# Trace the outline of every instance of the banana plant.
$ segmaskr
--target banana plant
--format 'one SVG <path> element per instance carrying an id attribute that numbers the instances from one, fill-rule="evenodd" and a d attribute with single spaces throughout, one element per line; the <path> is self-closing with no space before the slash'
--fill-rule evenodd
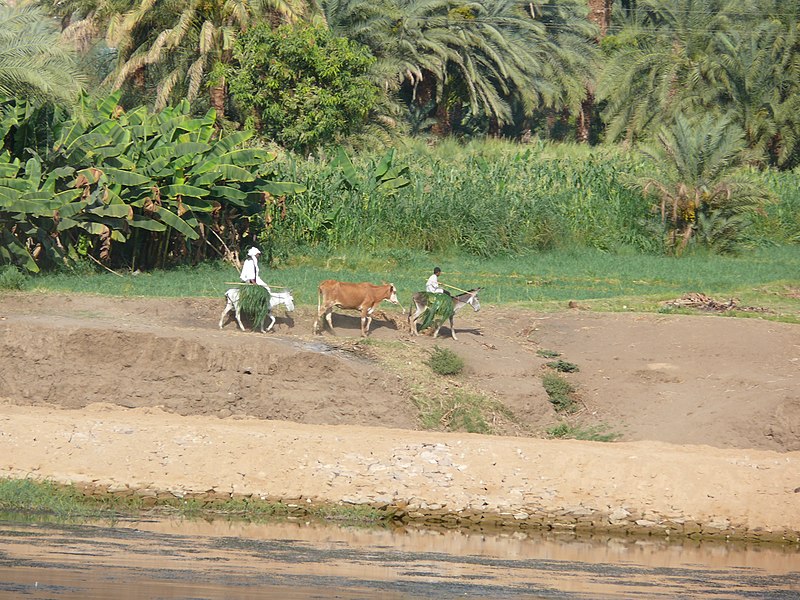
<path id="1" fill-rule="evenodd" d="M 110 261 L 115 247 L 129 258 L 132 269 L 140 259 L 146 267 L 164 265 L 169 255 L 186 254 L 190 246 L 202 256 L 217 241 L 235 244 L 237 227 L 221 227 L 248 213 L 264 209 L 268 195 L 283 196 L 303 190 L 299 184 L 269 180 L 269 164 L 276 156 L 262 149 L 242 147 L 253 133 L 242 131 L 218 138 L 213 109 L 200 118 L 191 117 L 188 101 L 154 114 L 141 107 L 126 113 L 119 106 L 119 92 L 93 104 L 85 96 L 72 117 L 61 122 L 55 130 L 55 143 L 42 159 L 38 155 L 24 163 L 7 153 L 0 157 L 0 223 L 3 233 L 0 260 L 14 262 L 33 270 L 43 248 L 53 260 L 70 254 L 78 243 L 87 239 L 102 261 Z M 18 111 L 4 121 L 0 115 L 0 135 L 5 121 L 19 123 Z"/>
<path id="2" fill-rule="evenodd" d="M 409 171 L 408 166 L 400 167 L 394 165 L 395 155 L 395 149 L 391 149 L 376 163 L 372 165 L 371 171 L 360 177 L 355 167 L 343 148 L 339 147 L 336 155 L 330 166 L 332 171 L 339 171 L 346 186 L 352 189 L 357 190 L 363 195 L 368 197 L 376 193 L 389 195 L 402 188 L 411 184 L 410 180 L 407 176 Z"/>

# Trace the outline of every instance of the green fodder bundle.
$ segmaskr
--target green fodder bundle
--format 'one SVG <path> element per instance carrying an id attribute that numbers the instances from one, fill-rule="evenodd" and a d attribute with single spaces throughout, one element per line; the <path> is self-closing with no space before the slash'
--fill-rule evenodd
<path id="1" fill-rule="evenodd" d="M 423 314 L 420 329 L 424 330 L 434 325 L 439 326 L 449 319 L 454 313 L 454 303 L 452 298 L 449 294 L 441 293 L 432 293 L 426 292 L 427 304 L 427 310 Z"/>
<path id="2" fill-rule="evenodd" d="M 239 299 L 241 312 L 253 320 L 253 329 L 261 327 L 269 312 L 271 295 L 267 289 L 259 285 L 246 285 L 240 287 L 240 297 Z"/>

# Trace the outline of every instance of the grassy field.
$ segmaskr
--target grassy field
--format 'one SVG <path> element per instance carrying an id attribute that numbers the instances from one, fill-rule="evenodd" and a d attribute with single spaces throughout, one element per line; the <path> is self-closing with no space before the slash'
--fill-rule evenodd
<path id="1" fill-rule="evenodd" d="M 735 256 L 700 254 L 678 258 L 637 254 L 613 255 L 589 249 L 531 254 L 517 257 L 486 260 L 465 256 L 436 257 L 400 252 L 379 255 L 356 251 L 335 256 L 298 255 L 275 269 L 262 268 L 262 276 L 270 285 L 291 287 L 298 305 L 314 306 L 317 302 L 317 287 L 320 281 L 331 278 L 347 281 L 393 282 L 396 286 L 402 303 L 410 303 L 410 294 L 421 289 L 435 264 L 443 269 L 440 281 L 460 289 L 482 288 L 481 299 L 484 304 L 506 304 L 547 311 L 561 309 L 571 300 L 597 310 L 615 311 L 628 310 L 661 311 L 661 303 L 691 292 L 700 292 L 720 301 L 736 298 L 741 306 L 757 306 L 771 309 L 781 320 L 800 321 L 800 246 L 783 246 L 754 250 Z M 78 273 L 43 274 L 25 279 L 22 288 L 30 291 L 84 293 L 127 296 L 182 297 L 219 297 L 220 301 L 228 282 L 238 281 L 238 272 L 233 266 L 221 263 L 206 263 L 196 267 L 137 274 L 123 273 L 116 275 L 103 270 Z"/>

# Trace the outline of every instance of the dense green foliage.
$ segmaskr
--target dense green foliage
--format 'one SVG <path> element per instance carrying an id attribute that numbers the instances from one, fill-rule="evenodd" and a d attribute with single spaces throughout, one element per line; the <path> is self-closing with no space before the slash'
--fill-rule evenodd
<path id="1" fill-rule="evenodd" d="M 12 265 L 6 265 L 4 266 L 0 266 L 0 290 L 22 290 L 26 282 L 26 276 L 18 269 Z"/>
<path id="2" fill-rule="evenodd" d="M 236 263 L 242 243 L 259 243 L 271 265 L 300 252 L 335 254 L 349 248 L 493 257 L 579 246 L 617 253 L 746 252 L 757 246 L 799 242 L 797 166 L 800 162 L 800 0 L 646 0 L 612 5 L 609 21 L 592 23 L 584 0 L 549 0 L 524 4 L 509 1 L 409 0 L 280 1 L 258 4 L 212 0 L 177 0 L 173 2 L 68 0 L 46 7 L 65 27 L 58 43 L 43 9 L 0 6 L 0 133 L 0 261 L 33 270 L 86 256 L 108 267 L 133 269 L 201 261 L 211 253 Z M 81 79 L 71 61 L 76 52 L 91 68 L 91 82 L 107 81 L 74 102 Z M 517 143 L 477 142 L 485 134 L 507 136 Z M 564 144 L 571 136 L 598 146 Z M 108 102 L 107 86 L 125 90 Z M 281 158 L 271 163 L 265 144 Z M 301 185 L 270 184 L 273 177 Z M 171 106 L 152 114 L 144 106 Z M 407 131 L 436 138 L 401 137 Z"/>
<path id="3" fill-rule="evenodd" d="M 238 39 L 235 52 L 237 65 L 231 69 L 230 88 L 243 112 L 250 117 L 257 131 L 287 148 L 303 154 L 320 146 L 330 146 L 340 139 L 359 130 L 378 99 L 378 89 L 366 75 L 374 59 L 366 48 L 344 38 L 334 36 L 326 28 L 303 26 L 281 26 L 276 29 L 263 25 L 249 30 Z"/>
<path id="4" fill-rule="evenodd" d="M 639 153 L 537 144 L 522 146 L 499 143 L 445 144 L 432 148 L 417 143 L 393 154 L 392 163 L 405 168 L 410 185 L 386 190 L 365 183 L 346 184 L 333 161 L 281 160 L 276 167 L 284 178 L 302 183 L 306 190 L 287 203 L 286 218 L 272 231 L 283 247 L 284 256 L 311 247 L 324 247 L 333 252 L 342 247 L 389 248 L 437 253 L 462 252 L 484 257 L 580 245 L 616 252 L 628 251 L 661 252 L 670 249 L 669 229 L 655 203 L 641 192 L 642 183 L 669 166 L 665 161 L 655 163 Z M 756 245 L 786 242 L 799 234 L 792 210 L 780 207 L 785 203 L 796 207 L 800 193 L 786 185 L 795 175 L 762 175 L 745 169 L 735 172 L 738 190 L 749 190 L 781 194 L 780 202 L 757 212 L 749 210 L 739 229 L 724 231 L 717 236 L 708 227 L 692 244 L 714 248 L 735 239 L 740 250 Z M 359 172 L 373 172 L 378 157 L 362 155 L 354 159 Z M 699 192 L 715 189 L 716 171 L 714 177 L 690 181 Z M 744 209 L 748 196 L 732 196 L 724 210 Z M 707 166 L 708 161 L 695 154 L 697 168 Z M 711 215 L 718 206 L 709 199 L 706 212 Z M 781 190 L 771 187 L 781 180 Z"/>
<path id="5" fill-rule="evenodd" d="M 584 93 L 583 81 L 589 77 L 596 46 L 593 42 L 594 29 L 585 18 L 586 7 L 580 2 L 563 0 L 556 6 L 541 6 L 545 11 L 532 18 L 533 5 L 524 6 L 514 0 L 437 0 L 422 2 L 414 0 L 322 0 L 320 4 L 326 22 L 338 35 L 346 35 L 366 45 L 379 60 L 373 72 L 384 88 L 399 92 L 399 99 L 408 106 L 410 120 L 433 117 L 438 133 L 444 134 L 491 129 L 496 133 L 501 126 L 514 124 L 526 126 L 533 114 L 547 109 L 578 108 Z"/>
<path id="6" fill-rule="evenodd" d="M 77 66 L 74 50 L 60 40 L 58 30 L 43 10 L 30 6 L 7 6 L 0 1 L 0 98 L 17 98 L 35 101 L 58 101 L 69 102 L 77 96 L 84 78 Z"/>
<path id="7" fill-rule="evenodd" d="M 617 31 L 602 42 L 606 53 L 598 85 L 598 98 L 602 101 L 609 140 L 624 138 L 630 141 L 654 136 L 664 124 L 668 126 L 678 112 L 693 116 L 705 115 L 735 123 L 744 131 L 746 144 L 757 162 L 791 168 L 800 162 L 800 46 L 800 0 L 741 1 L 721 0 L 638 0 Z"/>
<path id="8" fill-rule="evenodd" d="M 187 101 L 153 115 L 143 106 L 127 113 L 118 108 L 119 92 L 94 105 L 85 96 L 74 116 L 54 126 L 55 144 L 25 159 L 7 151 L 0 156 L 0 223 L 4 244 L 0 249 L 0 258 L 37 270 L 37 262 L 56 264 L 85 253 L 110 264 L 115 243 L 130 269 L 166 264 L 166 258 L 196 253 L 204 257 L 208 246 L 240 243 L 235 227 L 226 227 L 235 216 L 262 206 L 266 194 L 283 194 L 299 187 L 265 180 L 266 164 L 275 157 L 264 150 L 237 148 L 252 135 L 242 131 L 214 140 L 214 110 L 199 119 L 191 118 Z M 0 122 L 0 134 L 4 137 L 27 127 L 23 114 L 8 113 L 5 122 Z"/>

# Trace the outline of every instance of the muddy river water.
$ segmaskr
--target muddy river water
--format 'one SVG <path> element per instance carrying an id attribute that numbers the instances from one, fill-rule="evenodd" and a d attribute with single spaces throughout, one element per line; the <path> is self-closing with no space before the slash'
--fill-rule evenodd
<path id="1" fill-rule="evenodd" d="M 457 532 L 448 530 L 356 528 L 300 521 L 260 524 L 222 520 L 165 519 L 71 524 L 25 520 L 7 515 L 0 519 L 0 598 L 59 599 L 241 599 L 272 598 L 284 600 L 353 599 L 557 598 L 562 599 L 644 598 L 747 598 L 800 599 L 800 548 L 785 546 L 592 537 L 550 534 Z"/>

